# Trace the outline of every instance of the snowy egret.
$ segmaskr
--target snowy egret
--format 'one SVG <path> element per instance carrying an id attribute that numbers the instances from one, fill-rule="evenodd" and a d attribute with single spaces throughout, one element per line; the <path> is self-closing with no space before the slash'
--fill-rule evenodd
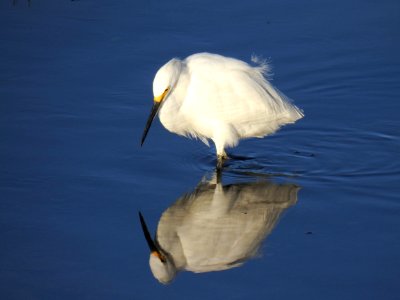
<path id="1" fill-rule="evenodd" d="M 208 142 L 210 138 L 215 144 L 219 167 L 223 162 L 227 157 L 224 148 L 236 146 L 240 139 L 255 137 L 260 138 L 273 133 L 285 124 L 292 123 L 303 117 L 302 111 L 291 103 L 289 99 L 271 85 L 265 76 L 270 69 L 265 62 L 258 62 L 254 67 L 242 61 L 236 59 L 208 53 L 199 53 L 190 56 L 183 60 L 173 58 L 158 70 L 153 82 L 154 103 L 142 136 L 141 143 L 142 146 L 155 116 L 159 113 L 160 121 L 166 129 L 179 135 L 199 139 L 209 146 Z"/>
<path id="2" fill-rule="evenodd" d="M 201 182 L 194 191 L 181 197 L 163 213 L 159 221 L 155 240 L 152 239 L 142 214 L 139 213 L 143 231 L 151 252 L 149 264 L 153 274 L 157 280 L 165 284 L 173 280 L 177 273 L 182 270 L 186 270 L 198 273 L 224 270 L 240 266 L 247 260 L 256 256 L 263 241 L 271 233 L 277 222 L 281 213 L 290 206 L 296 203 L 299 187 L 290 184 L 280 185 L 262 181 L 254 183 L 243 183 L 224 186 L 220 183 L 212 184 Z"/>

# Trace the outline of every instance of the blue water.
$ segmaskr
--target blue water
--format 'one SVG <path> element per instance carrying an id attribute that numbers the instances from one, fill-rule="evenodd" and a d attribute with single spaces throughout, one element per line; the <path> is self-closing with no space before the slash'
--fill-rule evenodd
<path id="1" fill-rule="evenodd" d="M 397 299 L 400 291 L 400 198 L 400 121 L 399 117 L 400 75 L 400 5 L 398 1 L 260 1 L 104 1 L 11 1 L 2 0 L 0 4 L 0 230 L 0 299 L 9 299 L 270 299 Z M 262 55 L 273 63 L 274 84 L 304 110 L 305 118 L 268 138 L 244 141 L 230 153 L 247 158 L 230 161 L 222 175 L 222 185 L 235 187 L 260 181 L 299 186 L 297 202 L 283 211 L 271 234 L 266 237 L 257 256 L 230 270 L 204 273 L 180 272 L 171 284 L 164 286 L 153 277 L 148 264 L 149 253 L 137 215 L 139 210 L 145 214 L 150 231 L 154 232 L 164 211 L 182 196 L 192 192 L 203 177 L 212 177 L 215 161 L 213 148 L 168 133 L 156 120 L 143 147 L 138 145 L 152 102 L 152 79 L 157 69 L 169 59 L 203 51 L 213 52 L 249 61 L 252 54 Z"/>

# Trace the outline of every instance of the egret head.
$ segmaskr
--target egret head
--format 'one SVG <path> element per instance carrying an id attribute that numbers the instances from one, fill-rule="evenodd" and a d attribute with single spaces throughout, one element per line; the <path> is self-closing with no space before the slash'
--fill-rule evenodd
<path id="1" fill-rule="evenodd" d="M 181 71 L 181 66 L 182 64 L 180 60 L 176 58 L 172 59 L 159 69 L 154 79 L 153 84 L 153 90 L 154 100 L 152 109 L 149 117 L 147 121 L 145 129 L 142 136 L 141 145 L 143 145 L 145 139 L 150 128 L 152 122 L 157 113 L 160 108 L 162 103 L 166 100 L 171 93 L 175 87 L 178 81 Z"/>
<path id="2" fill-rule="evenodd" d="M 177 58 L 172 59 L 159 69 L 155 76 L 153 83 L 153 93 L 155 102 L 160 102 L 166 99 L 170 92 L 175 86 L 179 78 L 181 70 L 181 61 Z"/>
<path id="3" fill-rule="evenodd" d="M 156 242 L 152 240 L 143 216 L 139 211 L 139 215 L 142 228 L 145 237 L 151 252 L 149 262 L 151 270 L 155 278 L 159 281 L 164 284 L 168 284 L 173 280 L 175 276 L 177 271 L 172 258 L 159 247 Z"/>
<path id="4" fill-rule="evenodd" d="M 157 253 L 151 253 L 149 261 L 150 267 L 154 277 L 160 282 L 164 284 L 167 284 L 171 282 L 175 277 L 177 271 L 175 266 L 172 260 L 168 259 L 169 258 L 165 255 L 163 260 L 161 260 Z"/>

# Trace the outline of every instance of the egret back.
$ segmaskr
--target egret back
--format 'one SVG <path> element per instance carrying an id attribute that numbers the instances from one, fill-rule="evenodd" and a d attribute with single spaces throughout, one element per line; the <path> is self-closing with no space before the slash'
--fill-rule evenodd
<path id="1" fill-rule="evenodd" d="M 302 112 L 286 97 L 271 85 L 263 75 L 261 67 L 253 67 L 242 61 L 213 54 L 203 53 L 190 56 L 183 62 L 190 75 L 185 96 L 181 109 L 195 131 L 200 135 L 210 137 L 215 136 L 215 128 L 228 127 L 225 131 L 237 137 L 229 137 L 233 140 L 242 138 L 261 137 L 273 133 L 282 125 L 295 122 L 303 116 Z"/>

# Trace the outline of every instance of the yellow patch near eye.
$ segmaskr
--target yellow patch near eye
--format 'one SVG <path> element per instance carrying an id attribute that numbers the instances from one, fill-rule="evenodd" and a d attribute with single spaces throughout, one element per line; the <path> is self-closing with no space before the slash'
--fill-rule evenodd
<path id="1" fill-rule="evenodd" d="M 154 102 L 158 102 L 157 103 L 162 101 L 163 97 L 164 94 L 161 95 L 156 97 L 154 97 Z"/>
<path id="2" fill-rule="evenodd" d="M 161 95 L 157 96 L 154 97 L 154 102 L 160 103 L 158 102 L 160 102 L 164 99 L 166 95 L 169 90 L 169 88 L 167 88 Z"/>
<path id="3" fill-rule="evenodd" d="M 157 257 L 163 262 L 167 261 L 166 260 L 164 256 L 159 252 L 158 251 L 155 251 L 151 252 L 151 255 Z"/>

